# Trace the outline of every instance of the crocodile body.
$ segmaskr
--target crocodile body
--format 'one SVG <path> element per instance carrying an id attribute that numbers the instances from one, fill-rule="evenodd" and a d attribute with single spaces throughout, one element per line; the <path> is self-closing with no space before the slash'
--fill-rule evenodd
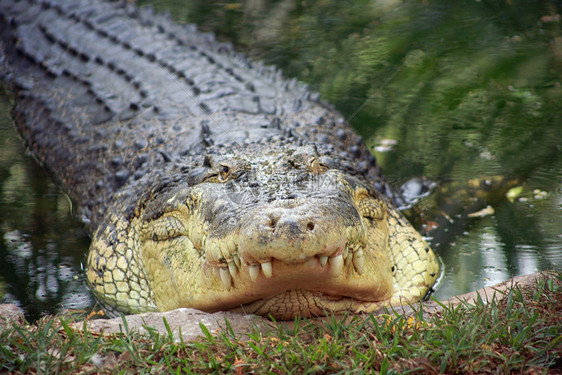
<path id="1" fill-rule="evenodd" d="M 178 25 L 148 9 L 139 9 L 125 2 L 1 0 L 0 74 L 15 92 L 14 120 L 27 147 L 72 199 L 79 217 L 85 222 L 92 238 L 86 274 L 94 295 L 111 312 L 132 313 L 190 307 L 210 311 L 235 309 L 284 319 L 343 311 L 371 311 L 385 305 L 416 301 L 432 289 L 440 269 L 434 253 L 394 206 L 397 198 L 387 186 L 373 156 L 341 115 L 296 81 L 285 81 L 277 70 L 249 60 L 190 25 Z"/>

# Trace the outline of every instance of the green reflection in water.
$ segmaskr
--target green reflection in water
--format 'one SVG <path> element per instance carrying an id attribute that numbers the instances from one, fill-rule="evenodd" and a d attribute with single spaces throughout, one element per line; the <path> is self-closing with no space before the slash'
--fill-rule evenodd
<path id="1" fill-rule="evenodd" d="M 140 1 L 154 4 L 158 10 L 169 9 L 178 21 L 197 23 L 203 30 L 216 32 L 220 39 L 233 41 L 251 56 L 282 67 L 286 75 L 306 81 L 345 114 L 372 147 L 389 180 L 397 187 L 413 177 L 423 176 L 438 184 L 433 194 L 405 213 L 429 239 L 445 263 L 445 274 L 437 292 L 438 299 L 466 292 L 524 273 L 557 268 L 562 264 L 562 43 L 559 1 L 397 1 L 393 0 L 317 1 L 167 1 Z M 58 276 L 68 267 L 76 276 L 88 244 L 79 224 L 71 218 L 67 200 L 24 154 L 9 121 L 7 96 L 0 96 L 0 210 L 2 294 L 8 293 L 8 300 L 18 300 L 35 315 L 54 310 L 82 293 L 58 281 L 50 286 L 32 270 L 40 268 Z M 466 216 L 490 205 L 495 211 L 491 216 L 471 218 Z M 511 187 L 522 187 L 521 193 L 512 202 L 505 197 Z M 53 290 L 47 299 L 37 290 Z"/>
<path id="2" fill-rule="evenodd" d="M 9 96 L 0 92 L 0 137 L 2 144 L 0 148 L 0 225 L 0 295 L 5 302 L 15 303 L 24 309 L 28 318 L 34 320 L 46 314 L 57 312 L 64 308 L 84 308 L 92 305 L 92 299 L 85 286 L 80 264 L 89 245 L 89 241 L 80 224 L 72 216 L 68 199 L 50 180 L 47 175 L 30 157 L 25 154 L 22 142 L 17 135 L 9 114 Z"/>

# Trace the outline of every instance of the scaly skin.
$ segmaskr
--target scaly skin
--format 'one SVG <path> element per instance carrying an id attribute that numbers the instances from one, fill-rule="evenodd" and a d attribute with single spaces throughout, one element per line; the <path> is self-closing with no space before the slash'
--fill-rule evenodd
<path id="1" fill-rule="evenodd" d="M 386 304 L 410 302 L 420 299 L 434 283 L 439 269 L 436 257 L 421 237 L 387 200 L 358 178 L 324 165 L 311 149 L 304 147 L 271 148 L 265 152 L 259 147 L 244 150 L 252 159 L 242 158 L 219 151 L 201 177 L 202 182 L 188 187 L 181 185 L 149 202 L 140 215 L 130 221 L 114 215 L 115 226 L 95 235 L 89 259 L 88 278 L 99 298 L 120 311 L 168 310 L 188 306 L 210 311 L 235 309 L 285 319 L 297 316 L 323 315 L 326 311 L 370 312 Z M 118 245 L 111 246 L 107 241 L 116 232 Z M 257 192 L 249 188 L 254 181 Z M 140 260 L 144 266 L 135 266 Z"/>
<path id="2" fill-rule="evenodd" d="M 439 264 L 432 250 L 393 205 L 397 198 L 389 190 L 372 155 L 340 115 L 300 84 L 282 80 L 276 71 L 251 62 L 189 26 L 177 26 L 165 18 L 124 4 L 83 1 L 17 2 L 2 0 L 0 6 L 2 28 L 0 74 L 16 92 L 15 121 L 30 151 L 49 170 L 75 203 L 78 215 L 85 221 L 93 238 L 85 274 L 95 296 L 112 313 L 133 313 L 191 307 L 207 311 L 236 310 L 288 319 L 298 316 L 314 316 L 332 312 L 370 312 L 382 306 L 418 301 L 431 289 L 439 274 Z"/>

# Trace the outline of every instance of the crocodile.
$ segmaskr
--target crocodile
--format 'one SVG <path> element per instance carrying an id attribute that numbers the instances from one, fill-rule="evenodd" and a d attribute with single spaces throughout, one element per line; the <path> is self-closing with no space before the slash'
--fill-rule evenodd
<path id="1" fill-rule="evenodd" d="M 420 300 L 432 290 L 441 269 L 434 251 L 396 208 L 401 198 L 390 189 L 368 148 L 342 115 L 299 81 L 284 79 L 279 69 L 251 60 L 192 25 L 174 23 L 170 16 L 124 2 L 47 0 L 0 0 L 0 75 L 14 93 L 13 119 L 30 153 L 45 168 L 73 202 L 73 211 L 83 222 L 92 239 L 85 269 L 87 282 L 96 298 L 110 315 L 169 310 L 186 306 L 209 312 L 228 310 L 288 319 L 346 312 L 359 313 Z"/>

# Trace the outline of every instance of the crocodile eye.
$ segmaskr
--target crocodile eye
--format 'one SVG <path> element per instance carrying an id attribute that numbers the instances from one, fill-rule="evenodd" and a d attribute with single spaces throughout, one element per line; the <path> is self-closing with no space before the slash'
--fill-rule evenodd
<path id="1" fill-rule="evenodd" d="M 317 158 L 313 156 L 307 160 L 308 169 L 309 168 L 313 173 L 318 174 L 325 172 L 328 168 L 328 167 Z"/>
<path id="2" fill-rule="evenodd" d="M 319 172 L 322 167 L 316 157 L 303 154 L 298 154 L 288 159 L 289 166 L 295 169 L 306 169 L 315 172 Z"/>
<path id="3" fill-rule="evenodd" d="M 223 164 L 221 163 L 218 167 L 218 168 L 211 171 L 209 171 L 209 173 L 204 179 L 205 182 L 209 182 L 213 183 L 224 182 L 230 178 L 232 174 L 233 170 L 229 165 Z"/>
<path id="4" fill-rule="evenodd" d="M 231 167 L 225 164 L 221 164 L 220 168 L 219 175 L 221 181 L 225 181 L 231 174 Z"/>
<path id="5" fill-rule="evenodd" d="M 314 169 L 315 168 L 319 165 L 318 161 L 316 157 L 309 157 L 307 161 L 307 163 L 309 167 Z"/>

